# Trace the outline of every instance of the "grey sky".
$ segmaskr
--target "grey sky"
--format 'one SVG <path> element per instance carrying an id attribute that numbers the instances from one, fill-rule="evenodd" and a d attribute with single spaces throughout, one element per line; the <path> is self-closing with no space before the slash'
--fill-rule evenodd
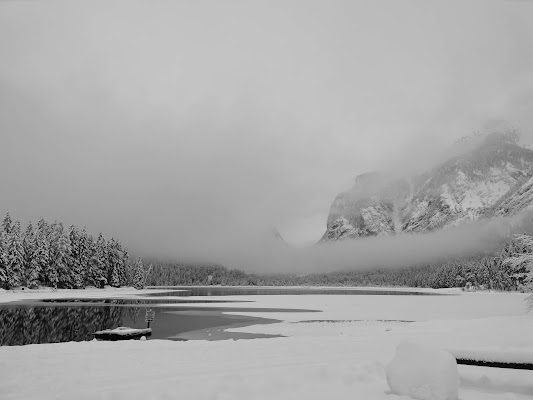
<path id="1" fill-rule="evenodd" d="M 93 1 L 79 2 L 0 1 L 0 212 L 11 211 L 15 218 L 37 220 L 40 216 L 86 226 L 90 232 L 116 236 L 132 249 L 174 255 L 242 236 L 242 242 L 274 224 L 291 243 L 302 244 L 318 240 L 324 231 L 328 209 L 336 194 L 350 185 L 354 175 L 378 168 L 410 168 L 431 159 L 434 153 L 491 119 L 506 119 L 529 135 L 533 132 L 533 3 L 521 1 L 434 2 L 418 1 Z"/>

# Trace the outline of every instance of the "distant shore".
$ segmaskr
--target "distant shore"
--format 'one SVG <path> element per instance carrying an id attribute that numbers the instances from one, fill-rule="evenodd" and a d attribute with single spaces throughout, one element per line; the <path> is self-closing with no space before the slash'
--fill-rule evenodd
<path id="1" fill-rule="evenodd" d="M 414 287 L 378 287 L 374 286 L 370 287 L 346 286 L 223 286 L 219 285 L 205 286 L 187 286 L 154 286 L 139 290 L 132 287 L 123 287 L 117 288 L 111 287 L 107 287 L 103 289 L 91 287 L 83 289 L 55 289 L 48 287 L 40 287 L 36 289 L 19 288 L 8 290 L 0 289 L 0 304 L 26 300 L 54 299 L 61 298 L 124 298 L 124 296 L 132 296 L 132 298 L 149 293 L 161 293 L 171 291 L 177 291 L 176 287 L 205 288 L 265 289 L 271 289 L 275 290 L 284 289 L 312 289 L 339 290 L 400 291 L 407 291 L 429 293 L 447 294 L 480 293 L 492 293 L 523 294 L 519 292 L 505 292 L 489 290 L 466 292 L 458 288 L 449 288 L 437 289 Z"/>

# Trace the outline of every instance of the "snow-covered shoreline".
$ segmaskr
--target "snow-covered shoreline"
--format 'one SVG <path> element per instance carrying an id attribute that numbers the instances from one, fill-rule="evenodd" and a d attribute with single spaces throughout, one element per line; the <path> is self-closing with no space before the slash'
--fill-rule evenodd
<path id="1" fill-rule="evenodd" d="M 257 316 L 278 319 L 280 323 L 232 328 L 228 331 L 282 335 L 287 337 L 269 339 L 173 342 L 157 340 L 117 342 L 89 342 L 0 347 L 0 398 L 5 399 L 170 399 L 176 398 L 209 399 L 322 399 L 328 397 L 339 399 L 392 400 L 407 399 L 390 394 L 384 368 L 392 358 L 399 343 L 407 340 L 441 349 L 462 349 L 470 351 L 489 349 L 502 353 L 533 354 L 533 343 L 530 338 L 533 327 L 533 312 L 528 313 L 524 301 L 528 294 L 514 293 L 460 292 L 459 296 L 321 295 L 285 295 L 245 296 L 254 303 L 233 304 L 244 309 L 231 314 Z M 460 365 L 459 370 L 460 381 L 459 394 L 460 400 L 526 399 L 532 397 L 531 372 L 467 366 Z M 1 302 L 49 296 L 55 298 L 80 297 L 80 290 L 67 291 L 0 294 Z M 81 297 L 118 297 L 142 295 L 154 290 L 139 291 L 126 289 L 86 290 Z M 282 311 L 286 308 L 319 310 L 315 313 Z M 273 309 L 273 312 L 254 311 L 254 308 Z M 234 299 L 239 296 L 223 296 L 224 301 Z M 224 305 L 210 304 L 214 309 Z"/>
<path id="2" fill-rule="evenodd" d="M 169 291 L 167 290 L 148 289 L 138 290 L 132 287 L 123 287 L 119 288 L 107 287 L 103 289 L 94 288 L 78 289 L 54 289 L 46 287 L 36 289 L 28 289 L 22 290 L 18 289 L 10 290 L 0 289 L 0 304 L 24 300 L 43 300 L 65 298 L 120 298 L 127 297 L 136 298 L 136 296 L 151 293 L 161 293 Z"/>

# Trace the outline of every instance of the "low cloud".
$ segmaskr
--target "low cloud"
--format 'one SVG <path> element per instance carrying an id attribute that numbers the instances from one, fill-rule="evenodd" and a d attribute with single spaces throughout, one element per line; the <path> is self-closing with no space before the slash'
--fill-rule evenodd
<path id="1" fill-rule="evenodd" d="M 388 269 L 430 264 L 448 260 L 493 253 L 501 248 L 513 233 L 533 232 L 533 213 L 525 212 L 515 217 L 483 220 L 424 234 L 402 234 L 394 236 L 371 237 L 326 243 L 306 248 L 293 248 L 271 236 L 257 236 L 253 238 L 249 236 L 226 236 L 222 240 L 207 240 L 204 245 L 190 248 L 188 252 L 181 253 L 187 258 L 197 260 L 200 253 L 203 261 L 209 261 L 251 272 L 268 273 L 287 273 L 296 274 L 361 270 L 376 268 Z"/>

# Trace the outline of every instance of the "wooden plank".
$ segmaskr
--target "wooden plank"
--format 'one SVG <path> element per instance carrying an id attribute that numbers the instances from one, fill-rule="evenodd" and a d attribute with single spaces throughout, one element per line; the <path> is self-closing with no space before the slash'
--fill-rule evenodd
<path id="1" fill-rule="evenodd" d="M 457 358 L 457 364 L 465 365 L 478 366 L 488 367 L 503 368 L 512 369 L 529 370 L 533 370 L 533 364 L 529 363 L 510 363 L 490 361 L 477 360 L 465 359 Z"/>

